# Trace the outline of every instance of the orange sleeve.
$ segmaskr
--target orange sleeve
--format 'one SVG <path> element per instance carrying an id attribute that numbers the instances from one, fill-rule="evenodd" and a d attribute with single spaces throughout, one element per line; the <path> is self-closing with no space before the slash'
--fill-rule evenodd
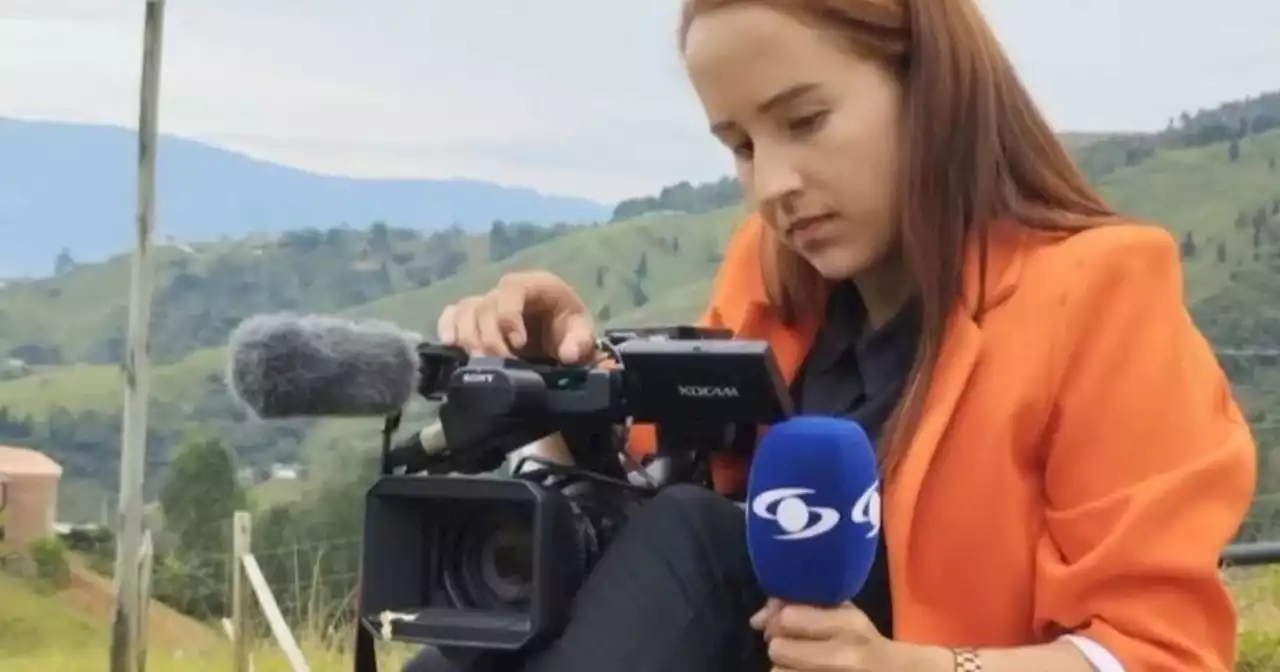
<path id="1" fill-rule="evenodd" d="M 1209 343 L 1195 327 L 1184 304 L 1182 272 L 1177 244 L 1167 232 L 1153 227 L 1121 226 L 1080 233 L 1065 243 L 1069 267 L 1061 269 L 1066 317 L 1058 351 L 1061 380 L 1050 426 L 1045 461 L 1046 533 L 1037 546 L 1036 628 L 1051 635 L 1072 631 L 1102 644 L 1131 672 L 1174 670 L 1230 672 L 1235 664 L 1237 615 L 1217 565 L 1220 552 L 1233 539 L 1249 508 L 1255 485 L 1256 447 Z"/>

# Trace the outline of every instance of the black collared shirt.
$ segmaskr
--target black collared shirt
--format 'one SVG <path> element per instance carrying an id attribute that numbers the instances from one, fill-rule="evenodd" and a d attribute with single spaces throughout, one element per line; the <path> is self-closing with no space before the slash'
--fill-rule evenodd
<path id="1" fill-rule="evenodd" d="M 853 283 L 845 282 L 834 287 L 827 304 L 826 319 L 792 385 L 792 394 L 800 413 L 849 417 L 861 424 L 873 442 L 879 442 L 883 426 L 902 396 L 916 352 L 921 322 L 918 302 L 912 301 L 893 318 L 874 332 L 866 333 L 867 316 L 865 307 Z M 866 583 L 854 602 L 886 637 L 892 637 L 892 611 L 883 527 L 878 551 Z"/>

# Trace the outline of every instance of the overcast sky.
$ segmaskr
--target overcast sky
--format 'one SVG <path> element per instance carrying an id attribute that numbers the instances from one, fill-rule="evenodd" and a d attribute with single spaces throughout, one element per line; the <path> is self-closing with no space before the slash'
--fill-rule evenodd
<path id="1" fill-rule="evenodd" d="M 161 129 L 317 171 L 370 176 L 473 177 L 610 200 L 643 193 L 679 179 L 709 179 L 730 171 L 729 156 L 711 139 L 673 48 L 678 0 L 168 0 Z M 1065 130 L 1155 130 L 1179 112 L 1280 87 L 1280 0 L 980 0 L 1024 78 L 1056 127 Z M 144 0 L 0 0 L 0 116 L 135 125 Z"/>

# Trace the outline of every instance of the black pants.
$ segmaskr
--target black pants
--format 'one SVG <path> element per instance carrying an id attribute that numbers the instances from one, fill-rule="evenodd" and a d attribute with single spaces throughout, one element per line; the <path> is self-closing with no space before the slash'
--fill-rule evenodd
<path id="1" fill-rule="evenodd" d="M 766 671 L 770 667 L 763 638 L 749 626 L 749 617 L 764 605 L 764 597 L 756 583 L 745 544 L 745 512 L 733 502 L 695 486 L 671 486 L 638 510 L 612 543 L 576 597 L 570 621 L 562 636 L 545 648 L 517 659 L 490 659 L 472 664 L 447 660 L 433 650 L 424 651 L 404 668 L 404 672 L 581 672 L 675 672 Z"/>

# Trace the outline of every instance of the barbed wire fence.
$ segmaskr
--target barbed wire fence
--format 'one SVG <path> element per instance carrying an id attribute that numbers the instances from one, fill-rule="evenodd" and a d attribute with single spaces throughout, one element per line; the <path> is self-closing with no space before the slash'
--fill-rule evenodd
<path id="1" fill-rule="evenodd" d="M 254 530 L 248 512 L 239 512 L 234 519 L 217 521 L 195 536 L 218 540 L 221 544 L 204 552 L 187 553 L 166 544 L 164 528 L 157 530 L 158 548 L 155 560 L 152 597 L 177 612 L 214 627 L 231 641 L 235 652 L 236 672 L 252 670 L 251 654 L 266 645 L 282 650 L 295 671 L 308 669 L 302 652 L 321 650 L 340 653 L 347 652 L 356 615 L 362 537 L 358 534 L 336 533 L 332 525 L 314 524 L 291 528 L 269 528 L 269 514 L 258 514 L 254 522 L 268 523 Z M 1224 553 L 1224 572 L 1234 580 L 1243 581 L 1256 574 L 1257 565 L 1280 563 L 1280 492 L 1260 493 L 1241 529 L 1241 542 Z"/>
<path id="2" fill-rule="evenodd" d="M 361 543 L 360 535 L 335 535 L 330 526 L 316 525 L 311 529 L 291 529 L 285 538 L 272 539 L 273 528 L 254 533 L 252 516 L 244 510 L 231 519 L 213 522 L 207 530 L 183 531 L 183 537 L 210 540 L 210 544 L 195 551 L 184 549 L 162 525 L 156 530 L 157 546 L 152 579 L 152 599 L 195 624 L 211 626 L 231 643 L 235 672 L 252 670 L 252 654 L 266 647 L 278 649 L 295 672 L 309 669 L 303 651 L 341 652 L 349 647 L 351 628 L 355 617 Z M 217 639 L 204 638 L 172 653 L 180 658 L 218 655 L 226 646 Z"/>

